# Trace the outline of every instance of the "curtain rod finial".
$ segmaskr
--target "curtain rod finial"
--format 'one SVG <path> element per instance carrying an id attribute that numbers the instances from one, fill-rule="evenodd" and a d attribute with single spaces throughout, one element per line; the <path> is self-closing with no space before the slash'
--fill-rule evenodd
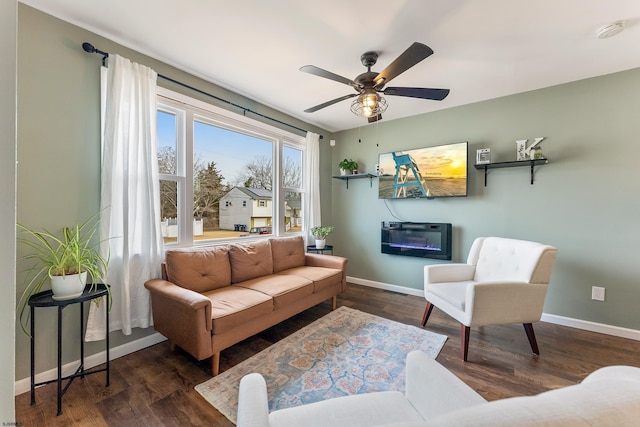
<path id="1" fill-rule="evenodd" d="M 92 53 L 96 52 L 96 50 L 94 46 L 90 43 L 86 42 L 85 41 L 82 45 L 83 50 L 88 53 Z"/>

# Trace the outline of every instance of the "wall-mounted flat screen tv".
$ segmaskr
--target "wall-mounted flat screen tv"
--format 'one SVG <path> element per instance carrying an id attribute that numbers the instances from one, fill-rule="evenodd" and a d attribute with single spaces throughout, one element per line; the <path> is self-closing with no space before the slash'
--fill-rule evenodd
<path id="1" fill-rule="evenodd" d="M 450 144 L 379 154 L 379 198 L 386 199 L 431 198 L 442 197 L 462 197 L 467 196 L 468 154 L 468 141 Z"/>

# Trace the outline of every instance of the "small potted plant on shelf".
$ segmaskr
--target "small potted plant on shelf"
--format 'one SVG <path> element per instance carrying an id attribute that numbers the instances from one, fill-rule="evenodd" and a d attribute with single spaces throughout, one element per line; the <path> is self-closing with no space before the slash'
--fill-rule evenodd
<path id="1" fill-rule="evenodd" d="M 317 249 L 324 249 L 326 242 L 326 237 L 333 231 L 334 227 L 332 226 L 316 226 L 311 229 L 311 234 L 315 237 L 316 241 L 315 245 Z"/>
<path id="2" fill-rule="evenodd" d="M 65 227 L 57 235 L 46 230 L 36 231 L 18 223 L 19 232 L 27 236 L 16 239 L 32 250 L 21 258 L 32 262 L 31 266 L 27 268 L 26 286 L 18 302 L 18 308 L 20 312 L 20 320 L 23 331 L 28 334 L 26 327 L 29 319 L 27 305 L 30 297 L 41 291 L 46 281 L 50 280 L 53 293 L 52 299 L 61 300 L 76 298 L 83 293 L 89 275 L 92 291 L 98 284 L 103 282 L 109 259 L 100 255 L 99 250 L 100 242 L 95 242 L 99 227 L 99 214 L 96 214 L 82 224 L 78 224 L 73 227 Z M 107 286 L 108 297 L 111 301 L 111 293 Z M 99 304 L 99 299 L 94 301 Z"/>
<path id="3" fill-rule="evenodd" d="M 346 159 L 346 158 L 340 162 L 339 165 L 341 175 L 349 175 L 347 174 L 357 173 L 358 167 L 358 163 L 354 161 L 351 159 Z"/>

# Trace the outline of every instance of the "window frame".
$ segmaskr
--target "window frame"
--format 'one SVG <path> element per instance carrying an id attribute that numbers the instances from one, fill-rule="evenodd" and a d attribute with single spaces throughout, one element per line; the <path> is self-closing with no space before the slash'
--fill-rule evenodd
<path id="1" fill-rule="evenodd" d="M 202 240 L 194 240 L 193 231 L 193 192 L 194 121 L 199 122 L 268 141 L 272 143 L 272 234 L 267 237 L 282 236 L 304 235 L 307 225 L 303 223 L 301 232 L 287 232 L 285 228 L 285 204 L 284 195 L 288 192 L 300 192 L 304 198 L 307 192 L 303 184 L 309 180 L 303 178 L 309 169 L 305 163 L 306 138 L 253 119 L 159 86 L 157 92 L 157 110 L 176 115 L 177 140 L 176 145 L 176 175 L 160 174 L 160 179 L 176 181 L 178 189 L 178 241 L 165 243 L 165 247 L 173 247 L 207 245 L 239 240 L 241 238 L 233 238 Z M 285 146 L 302 151 L 302 175 L 300 188 L 285 188 L 282 181 L 283 151 Z M 254 238 L 253 237 L 242 237 L 242 242 Z"/>

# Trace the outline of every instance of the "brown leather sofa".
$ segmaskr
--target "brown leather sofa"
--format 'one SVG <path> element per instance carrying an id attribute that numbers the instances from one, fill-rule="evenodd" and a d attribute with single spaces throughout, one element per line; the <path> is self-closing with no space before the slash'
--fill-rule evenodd
<path id="1" fill-rule="evenodd" d="M 212 375 L 218 375 L 220 351 L 332 297 L 332 309 L 336 308 L 336 296 L 346 289 L 346 258 L 335 256 L 305 253 L 304 240 L 300 237 L 290 237 L 212 246 L 168 250 L 162 268 L 163 279 L 153 279 L 146 282 L 145 287 L 150 291 L 155 329 L 169 339 L 172 349 L 179 346 L 199 360 L 212 357 Z"/>

